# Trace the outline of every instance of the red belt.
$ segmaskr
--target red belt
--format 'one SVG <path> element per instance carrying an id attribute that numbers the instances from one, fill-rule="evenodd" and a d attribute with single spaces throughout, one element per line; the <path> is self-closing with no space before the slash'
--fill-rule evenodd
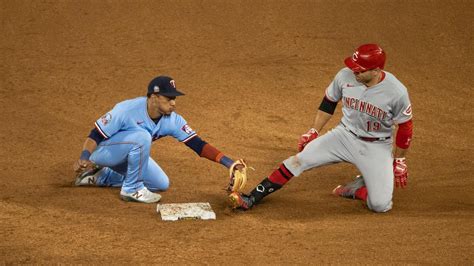
<path id="1" fill-rule="evenodd" d="M 390 137 L 379 138 L 367 137 L 361 137 L 356 135 L 359 139 L 370 142 L 376 141 L 380 141 L 390 139 Z M 352 131 L 351 133 L 353 133 L 355 135 Z"/>

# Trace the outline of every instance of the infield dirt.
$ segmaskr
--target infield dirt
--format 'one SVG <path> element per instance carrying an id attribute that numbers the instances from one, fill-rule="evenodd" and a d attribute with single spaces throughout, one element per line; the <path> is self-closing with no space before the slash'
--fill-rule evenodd
<path id="1" fill-rule="evenodd" d="M 191 1 L 51 1 L 1 0 L 0 81 L 1 128 L 0 171 L 0 264 L 98 263 L 211 264 L 441 264 L 473 265 L 474 259 L 473 107 L 473 34 L 474 3 L 470 1 L 341 1 L 280 1 L 223 1 L 213 0 Z M 348 181 L 358 172 L 352 165 L 340 164 L 311 170 L 294 179 L 283 189 L 249 212 L 232 213 L 225 206 L 227 174 L 225 167 L 198 157 L 192 150 L 168 137 L 153 143 L 152 156 L 170 176 L 171 188 L 162 195 L 162 203 L 210 202 L 217 215 L 216 221 L 197 221 L 163 222 L 155 211 L 156 205 L 127 203 L 119 200 L 119 189 L 73 187 L 73 163 L 79 156 L 83 142 L 97 119 L 122 100 L 145 95 L 148 82 L 157 75 L 170 75 L 187 95 L 177 100 L 177 111 L 201 137 L 233 158 L 243 157 L 257 170 L 250 173 L 249 188 L 254 186 L 283 160 L 296 152 L 298 137 L 310 127 L 326 87 L 343 65 L 343 61 L 359 44 L 377 42 L 387 51 L 387 71 L 394 73 L 409 89 L 414 115 L 414 137 L 408 158 L 409 188 L 394 190 L 394 210 L 385 214 L 373 214 L 359 202 L 333 197 L 330 191 L 337 185 Z M 338 124 L 340 105 L 326 130 Z"/>

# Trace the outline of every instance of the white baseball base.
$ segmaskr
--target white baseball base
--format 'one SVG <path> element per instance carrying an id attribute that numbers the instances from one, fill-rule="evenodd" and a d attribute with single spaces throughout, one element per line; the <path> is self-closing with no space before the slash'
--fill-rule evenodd
<path id="1" fill-rule="evenodd" d="M 183 203 L 161 204 L 157 204 L 157 213 L 160 213 L 162 220 L 167 221 L 188 220 L 192 219 L 211 220 L 216 220 L 216 215 L 208 202 L 205 203 Z"/>

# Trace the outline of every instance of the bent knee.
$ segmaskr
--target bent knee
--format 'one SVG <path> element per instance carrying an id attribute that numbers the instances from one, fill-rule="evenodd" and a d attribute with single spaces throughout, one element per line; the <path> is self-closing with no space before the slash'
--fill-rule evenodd
<path id="1" fill-rule="evenodd" d="M 367 204 L 370 210 L 374 211 L 372 212 L 382 213 L 387 212 L 392 209 L 392 202 L 391 200 L 385 201 L 378 200 L 372 201 L 369 199 L 367 202 Z"/>
<path id="2" fill-rule="evenodd" d="M 167 180 L 159 183 L 153 184 L 145 184 L 145 185 L 148 189 L 149 190 L 153 192 L 160 191 L 165 191 L 169 189 L 169 180 Z"/>
<path id="3" fill-rule="evenodd" d="M 299 158 L 295 155 L 296 156 L 292 156 L 283 161 L 283 163 L 288 170 L 295 176 L 299 176 L 304 170 L 304 168 Z"/>

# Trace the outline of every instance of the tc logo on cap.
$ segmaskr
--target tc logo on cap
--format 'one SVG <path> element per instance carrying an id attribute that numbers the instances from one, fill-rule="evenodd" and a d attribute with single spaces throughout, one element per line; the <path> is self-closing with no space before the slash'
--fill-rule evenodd
<path id="1" fill-rule="evenodd" d="M 150 82 L 148 86 L 148 90 L 147 94 L 157 94 L 168 97 L 174 97 L 183 95 L 185 94 L 177 90 L 175 80 L 170 77 L 166 76 L 159 76 L 150 81 Z"/>

